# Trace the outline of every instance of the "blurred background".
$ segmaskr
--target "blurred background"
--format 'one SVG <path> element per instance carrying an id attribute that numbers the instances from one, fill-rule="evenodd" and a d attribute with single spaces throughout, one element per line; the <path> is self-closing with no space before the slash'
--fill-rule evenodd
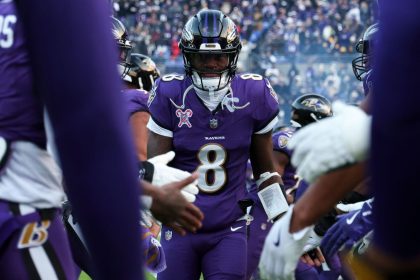
<path id="1" fill-rule="evenodd" d="M 357 103 L 364 97 L 362 83 L 355 79 L 352 71 L 351 62 L 357 55 L 354 48 L 366 28 L 376 20 L 376 1 L 370 0 L 277 0 L 247 1 L 233 0 L 229 1 L 215 0 L 193 2 L 181 0 L 114 0 L 113 5 L 114 15 L 124 23 L 129 31 L 134 48 L 132 52 L 138 52 L 150 56 L 157 64 L 162 74 L 174 72 L 183 73 L 183 62 L 178 45 L 183 26 L 189 18 L 202 9 L 219 9 L 235 22 L 240 32 L 243 46 L 239 59 L 239 72 L 252 72 L 268 77 L 279 98 L 281 123 L 288 123 L 290 116 L 290 104 L 299 95 L 309 93 L 321 94 L 333 101 L 339 99 L 349 103 Z"/>

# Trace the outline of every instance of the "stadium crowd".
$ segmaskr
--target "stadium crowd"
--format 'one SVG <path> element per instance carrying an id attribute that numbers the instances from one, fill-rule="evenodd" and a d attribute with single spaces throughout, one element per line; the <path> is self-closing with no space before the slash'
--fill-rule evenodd
<path id="1" fill-rule="evenodd" d="M 280 99 L 281 115 L 286 123 L 289 118 L 289 105 L 297 96 L 307 93 L 323 94 L 332 100 L 340 99 L 350 103 L 358 103 L 362 98 L 363 87 L 354 79 L 350 64 L 354 56 L 354 46 L 360 38 L 364 29 L 374 22 L 373 1 L 367 0 L 301 0 L 227 1 L 219 0 L 195 2 L 166 0 L 162 1 L 145 0 L 145 1 L 121 0 L 114 2 L 114 13 L 128 27 L 133 45 L 133 51 L 151 56 L 163 73 L 176 72 L 183 72 L 183 63 L 178 44 L 183 25 L 191 15 L 195 14 L 202 8 L 219 9 L 231 17 L 238 27 L 243 44 L 238 66 L 241 72 L 251 72 L 268 76 Z"/>

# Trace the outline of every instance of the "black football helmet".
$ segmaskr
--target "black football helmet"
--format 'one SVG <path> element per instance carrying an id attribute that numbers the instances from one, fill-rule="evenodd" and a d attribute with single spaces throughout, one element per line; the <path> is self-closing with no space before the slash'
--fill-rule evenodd
<path id="1" fill-rule="evenodd" d="M 149 91 L 151 90 L 154 84 L 155 80 L 160 77 L 160 73 L 155 64 L 153 60 L 148 56 L 137 53 L 130 53 L 130 65 L 129 69 L 127 73 L 123 79 L 133 85 L 137 88 Z"/>
<path id="2" fill-rule="evenodd" d="M 302 127 L 322 119 L 328 117 L 332 116 L 332 106 L 330 101 L 325 97 L 320 95 L 314 94 L 309 94 L 298 97 L 292 104 L 292 121 L 293 126 L 298 127 Z"/>
<path id="3" fill-rule="evenodd" d="M 352 66 L 355 77 L 362 82 L 363 77 L 365 73 L 372 69 L 372 57 L 374 52 L 375 44 L 376 39 L 379 28 L 378 22 L 368 27 L 364 33 L 362 39 L 357 43 L 356 47 L 356 51 L 362 55 L 356 58 L 352 62 Z"/>
<path id="4" fill-rule="evenodd" d="M 202 10 L 188 21 L 183 30 L 179 45 L 183 55 L 185 71 L 187 75 L 191 77 L 194 85 L 201 90 L 210 91 L 216 91 L 227 86 L 237 70 L 237 60 L 242 46 L 236 26 L 232 20 L 221 12 L 217 10 Z M 201 60 L 212 56 L 219 58 L 227 56 L 227 65 L 224 69 L 220 70 L 201 68 L 191 62 L 194 60 Z"/>
<path id="5" fill-rule="evenodd" d="M 128 34 L 126 29 L 122 22 L 114 17 L 111 17 L 112 25 L 112 34 L 117 43 L 118 49 L 119 58 L 118 69 L 122 77 L 124 77 L 128 70 L 130 59 L 130 53 L 132 48 L 131 43 L 128 39 Z"/>

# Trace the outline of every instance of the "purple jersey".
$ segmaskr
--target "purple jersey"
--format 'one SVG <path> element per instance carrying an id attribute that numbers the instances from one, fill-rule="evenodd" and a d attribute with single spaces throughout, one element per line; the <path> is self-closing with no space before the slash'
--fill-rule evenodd
<path id="1" fill-rule="evenodd" d="M 290 160 L 291 158 L 292 152 L 287 148 L 287 144 L 295 131 L 292 129 L 282 130 L 277 132 L 273 134 L 272 138 L 273 146 L 273 150 L 284 153 L 289 158 L 289 162 L 284 169 L 284 173 L 282 177 L 283 182 L 286 189 L 293 187 L 297 181 L 295 178 L 296 169 L 292 165 Z"/>
<path id="2" fill-rule="evenodd" d="M 189 78 L 179 75 L 166 75 L 156 82 L 156 86 L 150 97 L 150 104 L 149 108 L 152 118 L 148 125 L 149 129 L 158 134 L 173 138 L 173 148 L 176 153 L 175 159 L 171 162 L 171 166 L 190 172 L 199 171 L 198 186 L 200 190 L 195 203 L 205 214 L 202 231 L 216 230 L 226 227 L 240 217 L 242 213 L 237 205 L 237 201 L 245 197 L 246 190 L 245 185 L 247 161 L 250 155 L 251 138 L 254 133 L 261 134 L 271 131 L 277 120 L 278 105 L 277 98 L 268 81 L 256 74 L 244 74 L 235 76 L 232 80 L 229 91 L 216 109 L 212 112 L 205 106 L 196 94 Z"/>
<path id="3" fill-rule="evenodd" d="M 148 105 L 147 107 L 147 102 L 149 97 L 149 93 L 147 91 L 139 89 L 126 89 L 122 91 L 129 113 L 130 117 L 134 113 L 143 111 L 145 112 L 149 112 Z"/>
<path id="4" fill-rule="evenodd" d="M 32 142 L 42 147 L 46 146 L 46 138 L 43 123 L 43 113 L 40 98 L 33 93 L 33 84 L 31 68 L 23 32 L 24 32 L 21 20 L 16 14 L 15 5 L 13 1 L 0 1 L 0 95 L 1 99 L 0 106 L 0 136 L 10 141 L 23 140 Z"/>
<path id="5" fill-rule="evenodd" d="M 73 205 L 90 248 L 96 273 L 95 278 L 102 279 L 142 279 L 140 231 L 137 221 L 139 220 L 138 183 L 136 179 L 136 163 L 133 156 L 134 151 L 122 105 L 117 70 L 117 51 L 110 30 L 109 7 L 105 1 L 88 1 L 82 0 L 60 1 L 47 0 L 42 3 L 31 1 L 0 0 L 0 105 L 0 135 L 13 140 L 19 140 L 24 137 L 15 137 L 8 123 L 26 113 L 24 109 L 30 102 L 35 113 L 27 121 L 16 122 L 16 129 L 27 132 L 24 141 L 16 141 L 10 145 L 34 145 L 26 142 L 45 143 L 41 121 L 42 106 L 32 97 L 39 94 L 47 107 L 53 129 L 70 199 L 74 201 Z M 24 66 L 35 74 L 34 85 L 25 85 L 28 72 L 16 70 Z M 12 149 L 11 154 L 36 157 L 34 152 L 14 153 Z M 26 44 L 22 41 L 21 19 L 25 32 Z M 12 12 L 16 3 L 18 17 L 15 22 Z M 19 104 L 11 104 L 10 94 L 15 96 Z M 39 196 L 45 196 L 48 192 L 38 189 Z M 11 110 L 16 106 L 21 110 L 13 115 Z M 24 58 L 30 53 L 30 66 Z M 24 170 L 31 173 L 35 165 Z M 115 262 L 111 256 L 118 256 L 119 262 Z M 13 43 L 9 48 L 8 43 L 13 36 Z M 29 177 L 36 183 L 39 177 Z M 7 172 L 3 172 L 0 182 L 4 182 L 3 177 Z M 34 129 L 39 122 L 41 129 Z M 99 217 L 107 217 L 106 222 Z M 5 275 L 0 267 L 0 275 Z M 7 257 L 2 250 L 2 256 Z M 46 178 L 40 174 L 39 178 Z M 23 60 L 16 62 L 18 58 Z"/>

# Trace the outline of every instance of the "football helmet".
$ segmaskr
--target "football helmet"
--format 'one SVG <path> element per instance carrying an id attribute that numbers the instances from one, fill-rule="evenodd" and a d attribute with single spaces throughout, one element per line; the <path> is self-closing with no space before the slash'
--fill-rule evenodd
<path id="1" fill-rule="evenodd" d="M 188 20 L 183 30 L 179 45 L 183 55 L 185 72 L 190 76 L 195 87 L 204 91 L 217 91 L 226 87 L 236 73 L 238 56 L 242 47 L 239 35 L 236 26 L 232 20 L 221 12 L 216 10 L 203 10 Z"/>
<path id="2" fill-rule="evenodd" d="M 291 122 L 294 127 L 302 127 L 319 120 L 328 117 L 332 116 L 332 106 L 330 101 L 325 97 L 320 95 L 314 94 L 309 94 L 298 97 L 292 104 L 292 117 Z"/>
<path id="3" fill-rule="evenodd" d="M 156 79 L 160 78 L 160 73 L 155 64 L 153 60 L 148 56 L 137 53 L 130 53 L 130 66 L 127 73 L 123 79 L 123 80 L 128 82 L 136 87 L 136 88 L 145 90 L 150 91 Z"/>
<path id="4" fill-rule="evenodd" d="M 117 43 L 119 59 L 118 66 L 119 73 L 121 74 L 121 78 L 125 76 L 128 70 L 130 59 L 130 53 L 132 48 L 131 43 L 128 39 L 128 34 L 126 29 L 122 22 L 114 17 L 111 17 L 112 27 L 112 34 Z"/>
<path id="5" fill-rule="evenodd" d="M 356 51 L 361 54 L 361 55 L 356 58 L 352 61 L 352 66 L 355 77 L 362 82 L 363 77 L 365 73 L 372 69 L 372 57 L 374 52 L 375 44 L 376 39 L 379 28 L 378 22 L 368 27 L 364 33 L 362 39 L 357 43 L 356 47 Z"/>

